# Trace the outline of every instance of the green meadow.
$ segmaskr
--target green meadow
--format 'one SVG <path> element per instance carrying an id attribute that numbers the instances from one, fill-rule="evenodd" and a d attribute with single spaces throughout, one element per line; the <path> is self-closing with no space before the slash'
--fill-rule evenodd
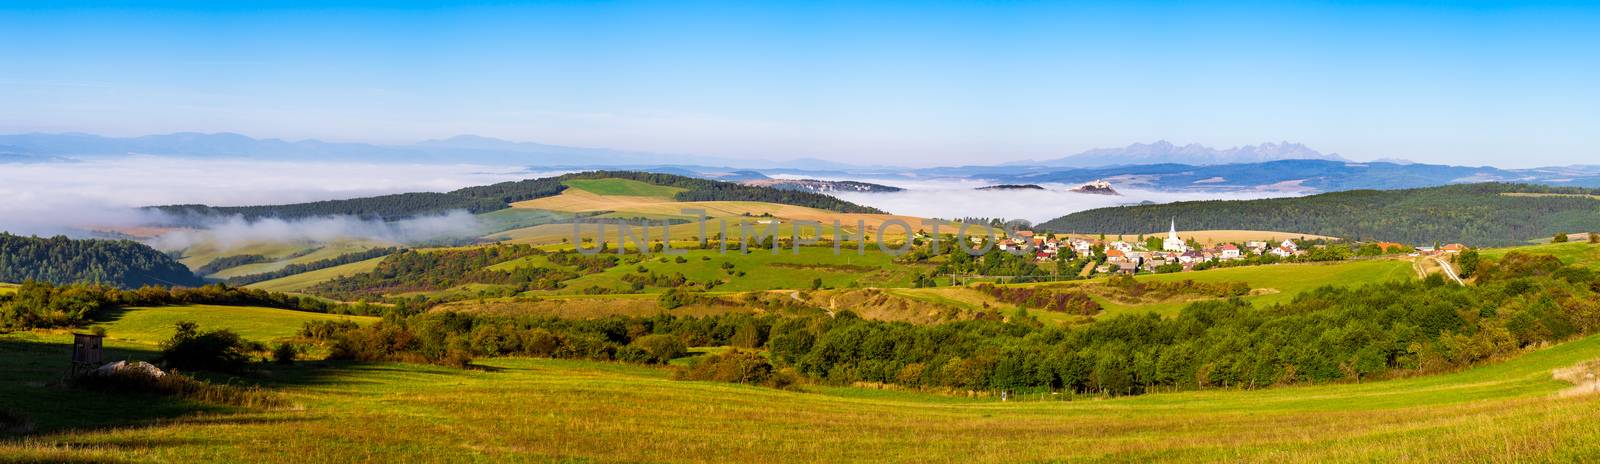
<path id="1" fill-rule="evenodd" d="M 1600 268 L 1600 247 L 1586 242 L 1570 242 L 1566 243 L 1549 243 L 1537 245 L 1516 247 L 1485 249 L 1481 251 L 1482 256 L 1488 258 L 1499 258 L 1510 252 L 1532 253 L 1553 255 L 1566 264 L 1576 264 L 1592 268 Z"/>
<path id="2" fill-rule="evenodd" d="M 676 194 L 685 189 L 674 187 L 656 185 L 629 179 L 574 179 L 562 182 L 565 186 L 601 195 L 622 196 L 640 196 L 670 199 Z"/>
<path id="3" fill-rule="evenodd" d="M 823 286 L 833 288 L 858 287 L 907 287 L 918 273 L 931 270 L 931 266 L 894 263 L 894 256 L 871 249 L 860 255 L 848 249 L 837 254 L 829 247 L 801 247 L 797 255 L 793 249 L 783 249 L 775 253 L 770 249 L 754 249 L 749 254 L 732 250 L 724 254 L 715 250 L 686 250 L 685 254 L 674 256 L 653 254 L 637 265 L 620 265 L 600 273 L 583 276 L 566 282 L 566 287 L 559 293 L 576 293 L 590 287 L 598 287 L 618 291 L 628 291 L 630 286 L 622 277 L 629 274 L 638 274 L 640 266 L 649 272 L 666 275 L 681 273 L 691 282 L 701 283 L 713 280 L 728 280 L 716 287 L 715 291 L 750 291 L 808 287 L 814 280 L 820 279 Z M 646 292 L 660 292 L 662 288 L 648 287 Z M 685 262 L 677 262 L 680 255 Z M 722 268 L 726 263 L 731 269 Z"/>
<path id="4" fill-rule="evenodd" d="M 298 292 L 322 282 L 340 277 L 372 271 L 385 257 L 379 257 L 361 261 L 292 275 L 247 285 L 245 287 L 276 292 Z"/>
<path id="5" fill-rule="evenodd" d="M 25 332 L 0 336 L 0 402 L 38 422 L 34 435 L 0 440 L 0 454 L 6 461 L 227 462 L 626 462 L 649 461 L 692 462 L 1055 462 L 1098 461 L 1363 462 L 1590 461 L 1600 458 L 1600 395 L 1562 396 L 1573 385 L 1551 378 L 1552 370 L 1600 357 L 1600 336 L 1536 350 L 1506 361 L 1456 373 L 1370 383 L 1164 393 L 1118 398 L 1042 395 L 1001 400 L 859 387 L 803 386 L 795 392 L 732 384 L 670 380 L 670 368 L 594 362 L 517 358 L 484 359 L 468 370 L 393 363 L 304 362 L 291 366 L 268 365 L 254 375 L 213 380 L 263 385 L 283 394 L 294 406 L 267 410 L 212 406 L 154 398 L 138 399 L 54 387 L 70 348 L 65 332 Z M 281 310 L 249 309 L 251 317 L 229 317 L 212 307 L 134 309 L 105 324 L 112 357 L 146 358 L 154 354 L 144 341 L 175 316 L 203 319 L 202 328 L 232 328 L 261 341 L 288 333 L 260 320 L 295 326 L 310 316 Z"/>
<path id="6" fill-rule="evenodd" d="M 202 328 L 228 328 L 248 339 L 267 342 L 293 337 L 303 324 L 308 321 L 351 320 L 360 323 L 369 323 L 378 319 L 373 317 L 336 315 L 256 307 L 236 306 L 192 305 L 187 306 L 143 307 L 120 308 L 106 311 L 95 326 L 105 328 L 109 339 L 138 345 L 154 346 L 171 337 L 175 331 L 175 324 L 180 321 L 194 321 Z"/>

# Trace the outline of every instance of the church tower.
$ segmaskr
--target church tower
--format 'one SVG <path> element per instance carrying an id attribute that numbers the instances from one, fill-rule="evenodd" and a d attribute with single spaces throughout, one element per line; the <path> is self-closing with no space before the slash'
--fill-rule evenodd
<path id="1" fill-rule="evenodd" d="M 1175 218 L 1173 218 L 1168 236 L 1163 242 L 1163 251 L 1168 251 L 1182 253 L 1188 251 L 1187 244 L 1177 235 L 1176 231 Z"/>

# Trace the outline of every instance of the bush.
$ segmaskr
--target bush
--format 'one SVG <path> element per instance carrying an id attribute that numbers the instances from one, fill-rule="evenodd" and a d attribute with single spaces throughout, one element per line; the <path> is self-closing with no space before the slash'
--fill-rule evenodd
<path id="1" fill-rule="evenodd" d="M 1558 232 L 1553 236 L 1552 243 L 1564 243 L 1568 242 L 1568 234 L 1564 232 Z"/>
<path id="2" fill-rule="evenodd" d="M 0 409 L 0 435 L 9 434 L 22 434 L 32 432 L 34 428 L 34 423 L 29 419 L 19 414 L 4 409 Z"/>
<path id="3" fill-rule="evenodd" d="M 336 321 L 309 321 L 304 323 L 299 333 L 301 337 L 319 340 L 331 339 L 334 335 L 355 329 L 359 326 L 355 322 L 347 320 L 338 320 Z"/>
<path id="4" fill-rule="evenodd" d="M 243 339 L 233 332 L 225 329 L 203 332 L 199 332 L 197 324 L 191 321 L 182 321 L 177 324 L 177 331 L 172 338 L 161 344 L 162 353 L 158 360 L 169 368 L 229 372 L 233 372 L 242 368 L 250 359 L 249 352 L 262 350 L 261 345 Z"/>
<path id="5" fill-rule="evenodd" d="M 651 363 L 666 363 L 672 359 L 688 355 L 688 346 L 683 340 L 676 336 L 660 334 L 653 334 L 644 336 L 634 340 L 630 346 L 641 350 L 648 356 L 643 361 Z"/>
<path id="6" fill-rule="evenodd" d="M 299 348 L 295 345 L 286 342 L 277 344 L 272 351 L 272 358 L 275 363 L 286 365 L 293 364 L 299 353 Z"/>
<path id="7" fill-rule="evenodd" d="M 130 369 L 104 374 L 91 373 L 72 379 L 71 386 L 96 391 L 129 394 L 140 394 L 175 397 L 207 403 L 246 407 L 280 408 L 288 406 L 289 402 L 278 395 L 257 387 L 243 387 L 213 384 L 175 373 L 155 376 L 140 370 Z"/>
<path id="8" fill-rule="evenodd" d="M 782 389 L 792 386 L 797 379 L 793 373 L 776 370 L 766 357 L 757 352 L 739 350 L 735 349 L 719 354 L 709 356 L 689 368 L 678 371 L 674 376 L 680 380 L 700 380 L 759 385 Z"/>

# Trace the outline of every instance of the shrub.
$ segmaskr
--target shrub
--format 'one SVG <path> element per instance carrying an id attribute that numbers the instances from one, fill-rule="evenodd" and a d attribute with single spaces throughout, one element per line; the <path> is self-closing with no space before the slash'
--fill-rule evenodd
<path id="1" fill-rule="evenodd" d="M 172 338 L 161 344 L 162 352 L 159 361 L 170 368 L 230 372 L 239 370 L 250 360 L 249 353 L 263 349 L 260 345 L 243 339 L 233 332 L 225 329 L 203 332 L 199 332 L 197 324 L 191 321 L 182 321 L 177 324 L 177 331 Z"/>
<path id="2" fill-rule="evenodd" d="M 272 358 L 275 363 L 284 365 L 293 364 L 299 353 L 299 348 L 295 345 L 284 342 L 276 345 L 272 351 Z"/>
<path id="3" fill-rule="evenodd" d="M 767 386 L 780 389 L 792 386 L 797 379 L 794 373 L 776 370 L 766 357 L 757 352 L 739 350 L 735 349 L 719 354 L 709 356 L 688 368 L 677 371 L 675 377 L 680 380 L 704 380 Z"/>
<path id="4" fill-rule="evenodd" d="M 688 354 L 688 346 L 683 340 L 676 336 L 661 334 L 653 334 L 644 336 L 634 340 L 630 346 L 641 350 L 648 356 L 643 361 L 651 363 L 665 363 L 671 360 Z"/>
<path id="5" fill-rule="evenodd" d="M 154 376 L 140 370 L 130 369 L 103 374 L 91 373 L 74 378 L 70 383 L 74 387 L 97 391 L 130 394 L 140 394 L 175 397 L 207 403 L 246 407 L 280 408 L 289 406 L 289 402 L 276 394 L 258 387 L 243 387 L 213 384 L 176 373 Z"/>
<path id="6" fill-rule="evenodd" d="M 1568 242 L 1568 234 L 1564 232 L 1558 232 L 1553 236 L 1552 243 L 1564 243 Z"/>
<path id="7" fill-rule="evenodd" d="M 19 414 L 4 409 L 0 409 L 0 435 L 9 434 L 24 434 L 33 431 L 34 427 L 34 423 L 29 419 Z"/>
<path id="8" fill-rule="evenodd" d="M 355 329 L 359 326 L 355 322 L 347 320 L 339 320 L 337 321 L 309 321 L 304 323 L 299 333 L 301 337 L 319 340 L 331 339 L 334 335 Z"/>

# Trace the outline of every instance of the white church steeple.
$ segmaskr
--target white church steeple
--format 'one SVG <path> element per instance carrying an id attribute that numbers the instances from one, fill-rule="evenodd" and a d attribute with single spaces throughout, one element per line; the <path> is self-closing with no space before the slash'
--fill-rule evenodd
<path id="1" fill-rule="evenodd" d="M 1163 251 L 1168 251 L 1180 253 L 1188 251 L 1187 244 L 1177 235 L 1176 231 L 1175 218 L 1173 218 L 1168 236 L 1163 242 Z"/>

